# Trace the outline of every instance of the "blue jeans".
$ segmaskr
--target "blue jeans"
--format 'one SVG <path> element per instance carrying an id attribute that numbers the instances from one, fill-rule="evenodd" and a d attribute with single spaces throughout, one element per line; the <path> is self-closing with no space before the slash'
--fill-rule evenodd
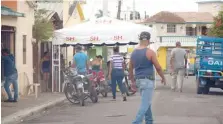
<path id="1" fill-rule="evenodd" d="M 18 84 L 17 80 L 18 78 L 18 74 L 16 73 L 14 74 L 13 74 L 5 78 L 5 82 L 4 87 L 6 92 L 8 96 L 9 101 L 10 100 L 18 100 Z M 14 92 L 14 99 L 12 97 L 10 88 L 11 82 L 13 84 Z"/>
<path id="2" fill-rule="evenodd" d="M 143 119 L 145 116 L 145 120 L 146 124 L 153 124 L 153 120 L 151 108 L 152 99 L 154 87 L 154 81 L 147 79 L 137 79 L 136 82 L 136 84 L 140 91 L 141 99 L 141 103 L 140 107 L 136 116 L 136 119 L 131 123 L 134 124 L 142 124 Z"/>
<path id="3" fill-rule="evenodd" d="M 116 89 L 117 83 L 122 94 L 126 93 L 125 92 L 125 89 L 123 87 L 123 82 L 124 74 L 124 70 L 122 69 L 112 69 L 111 78 L 112 94 L 115 99 L 116 95 Z"/>

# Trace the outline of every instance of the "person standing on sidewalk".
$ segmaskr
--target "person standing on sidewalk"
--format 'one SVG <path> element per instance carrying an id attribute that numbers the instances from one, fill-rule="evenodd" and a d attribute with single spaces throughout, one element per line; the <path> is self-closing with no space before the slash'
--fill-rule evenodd
<path id="1" fill-rule="evenodd" d="M 77 45 L 76 48 L 76 54 L 74 55 L 73 62 L 74 67 L 76 67 L 78 72 L 78 74 L 82 74 L 84 75 L 86 74 L 88 69 L 89 69 L 88 61 L 88 57 L 82 50 L 82 46 Z"/>
<path id="2" fill-rule="evenodd" d="M 183 85 L 183 81 L 185 76 L 185 72 L 187 67 L 187 55 L 185 49 L 181 48 L 181 44 L 180 42 L 176 42 L 176 48 L 172 49 L 171 53 L 171 57 L 170 61 L 172 80 L 171 88 L 174 92 L 176 89 L 176 85 L 178 82 L 177 88 L 178 86 L 178 91 L 181 92 L 182 92 Z"/>
<path id="3" fill-rule="evenodd" d="M 118 83 L 118 85 L 123 97 L 123 101 L 127 101 L 125 88 L 123 86 L 124 70 L 125 70 L 124 67 L 124 60 L 123 56 L 121 56 L 119 52 L 119 48 L 117 47 L 116 46 L 113 50 L 114 54 L 111 57 L 109 73 L 109 80 L 111 80 L 113 100 L 117 99 L 116 98 L 116 85 L 117 87 L 116 83 Z"/>
<path id="4" fill-rule="evenodd" d="M 42 91 L 48 92 L 46 91 L 50 91 L 49 86 L 49 79 L 50 73 L 51 63 L 50 65 L 51 61 L 50 63 L 50 57 L 48 52 L 44 52 L 44 54 L 43 58 L 42 58 L 40 63 L 41 65 L 40 64 L 41 70 L 42 75 L 43 73 L 43 83 L 42 81 L 43 87 L 41 88 L 45 89 Z"/>
<path id="5" fill-rule="evenodd" d="M 145 116 L 145 120 L 146 124 L 153 124 L 153 120 L 151 108 L 152 99 L 154 88 L 154 84 L 155 76 L 154 69 L 154 65 L 156 69 L 161 78 L 161 82 L 166 85 L 166 81 L 160 65 L 157 59 L 156 55 L 154 51 L 147 47 L 150 43 L 150 33 L 148 32 L 142 32 L 139 37 L 140 43 L 138 47 L 132 53 L 129 65 L 130 78 L 133 84 L 133 89 L 137 88 L 135 87 L 136 85 L 139 89 L 141 96 L 141 104 L 135 119 L 132 123 L 133 124 L 142 124 L 143 119 Z M 133 68 L 135 72 L 135 77 L 134 79 L 133 72 Z"/>
<path id="6" fill-rule="evenodd" d="M 15 64 L 15 59 L 13 55 L 11 54 L 10 53 L 8 49 L 2 49 L 2 54 L 1 61 L 4 66 L 4 70 L 5 82 L 4 87 L 6 92 L 8 96 L 8 100 L 4 101 L 7 102 L 17 102 L 18 100 L 18 81 L 17 83 L 18 75 L 17 70 Z M 11 84 L 13 84 L 14 94 L 14 98 L 12 98 L 10 87 Z"/>

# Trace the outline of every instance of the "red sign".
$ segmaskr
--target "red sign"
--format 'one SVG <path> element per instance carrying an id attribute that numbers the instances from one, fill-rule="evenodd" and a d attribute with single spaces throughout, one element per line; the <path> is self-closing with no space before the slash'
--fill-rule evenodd
<path id="1" fill-rule="evenodd" d="M 112 20 L 96 20 L 95 23 L 97 24 L 102 23 L 107 24 L 111 24 L 112 22 Z"/>
<path id="2" fill-rule="evenodd" d="M 76 38 L 74 37 L 66 37 L 66 41 L 76 41 Z"/>
<path id="3" fill-rule="evenodd" d="M 90 41 L 99 41 L 99 37 L 97 36 L 91 36 L 90 39 Z"/>
<path id="4" fill-rule="evenodd" d="M 121 36 L 115 36 L 114 35 L 113 40 L 117 41 L 118 40 L 123 40 L 123 37 Z"/>

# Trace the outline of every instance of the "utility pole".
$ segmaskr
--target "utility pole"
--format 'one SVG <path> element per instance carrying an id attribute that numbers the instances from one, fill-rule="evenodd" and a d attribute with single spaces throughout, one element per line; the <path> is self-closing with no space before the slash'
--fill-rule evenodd
<path id="1" fill-rule="evenodd" d="M 135 12 L 135 0 L 133 0 L 133 22 L 135 22 L 136 13 Z"/>
<path id="2" fill-rule="evenodd" d="M 103 0 L 103 16 L 108 16 L 108 0 Z"/>
<path id="3" fill-rule="evenodd" d="M 119 19 L 120 21 L 121 17 L 121 12 L 122 0 L 119 0 L 118 3 L 118 8 L 117 15 L 117 19 Z"/>

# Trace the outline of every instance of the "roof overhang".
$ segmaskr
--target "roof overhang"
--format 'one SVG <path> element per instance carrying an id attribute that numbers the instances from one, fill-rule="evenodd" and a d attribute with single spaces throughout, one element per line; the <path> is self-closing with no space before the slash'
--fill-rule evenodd
<path id="1" fill-rule="evenodd" d="M 28 5 L 32 8 L 33 8 L 37 7 L 36 3 L 32 1 L 27 1 L 29 0 L 26 1 Z"/>
<path id="2" fill-rule="evenodd" d="M 186 24 L 212 24 L 214 22 L 186 22 Z"/>
<path id="3" fill-rule="evenodd" d="M 21 17 L 25 17 L 25 14 L 24 13 L 20 13 L 13 10 L 7 7 L 3 6 L 1 6 L 1 15 L 8 16 L 12 16 Z"/>
<path id="4" fill-rule="evenodd" d="M 204 0 L 206 1 L 202 0 L 200 0 L 195 3 L 223 3 L 223 1 L 221 0 Z"/>

